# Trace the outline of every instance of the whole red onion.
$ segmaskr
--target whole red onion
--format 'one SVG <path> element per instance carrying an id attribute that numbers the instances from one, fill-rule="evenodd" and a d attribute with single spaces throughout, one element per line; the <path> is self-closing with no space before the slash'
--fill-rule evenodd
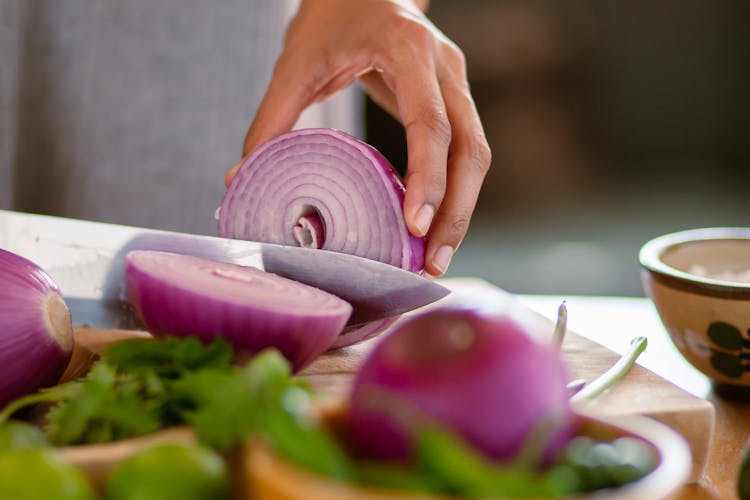
<path id="1" fill-rule="evenodd" d="M 47 273 L 34 263 L 16 254 L 0 249 L 0 365 L 4 374 L 0 379 L 0 407 L 16 398 L 56 383 L 69 363 L 73 347 L 73 332 L 70 313 L 58 287 Z"/>
<path id="2" fill-rule="evenodd" d="M 539 455 L 547 457 L 565 443 L 572 431 L 573 414 L 568 401 L 567 374 L 559 354 L 553 347 L 536 342 L 513 318 L 460 308 L 444 308 L 421 314 L 399 326 L 378 344 L 364 362 L 356 377 L 351 395 L 348 418 L 353 447 L 363 456 L 382 459 L 406 459 L 410 454 L 412 432 L 421 425 L 420 418 L 446 425 L 491 458 L 501 460 L 513 458 L 536 427 L 541 431 L 552 422 L 553 430 Z"/>

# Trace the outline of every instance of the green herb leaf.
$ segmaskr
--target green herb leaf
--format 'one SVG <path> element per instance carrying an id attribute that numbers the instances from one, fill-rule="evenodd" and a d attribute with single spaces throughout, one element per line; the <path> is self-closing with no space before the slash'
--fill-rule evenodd
<path id="1" fill-rule="evenodd" d="M 211 344 L 205 345 L 196 337 L 178 338 L 172 336 L 156 340 L 133 339 L 115 343 L 104 352 L 104 360 L 119 372 L 125 372 L 135 374 L 149 374 L 153 373 L 161 379 L 175 379 L 187 372 L 211 368 L 222 370 L 229 370 L 233 354 L 231 346 L 224 340 L 220 338 L 215 339 Z"/>
<path id="2" fill-rule="evenodd" d="M 185 419 L 194 429 L 202 442 L 221 451 L 228 451 L 253 431 L 255 427 L 256 406 L 253 398 L 248 396 L 247 388 L 235 374 L 213 370 L 205 370 L 188 374 L 175 384 L 175 389 L 194 401 L 194 409 L 184 413 Z"/>
<path id="3" fill-rule="evenodd" d="M 48 412 L 46 432 L 52 442 L 59 445 L 101 442 L 125 438 L 157 430 L 161 426 L 158 411 L 158 403 L 141 398 L 142 386 L 135 377 L 119 376 L 109 364 L 99 362 L 95 364 L 85 379 L 79 382 L 79 390 L 75 396 L 58 404 Z"/>
<path id="4" fill-rule="evenodd" d="M 354 477 L 353 465 L 336 439 L 314 420 L 309 417 L 310 394 L 300 388 L 288 387 L 283 396 L 285 400 L 296 400 L 291 404 L 283 404 L 268 408 L 262 413 L 261 429 L 277 453 L 314 472 L 342 480 Z"/>
<path id="5" fill-rule="evenodd" d="M 357 482 L 373 486 L 404 491 L 409 491 L 429 493 L 444 493 L 444 484 L 439 480 L 424 474 L 420 474 L 416 471 L 404 466 L 404 464 L 380 462 L 359 462 L 356 467 L 356 476 Z"/>
<path id="6" fill-rule="evenodd" d="M 433 427 L 418 433 L 416 448 L 417 467 L 422 473 L 442 482 L 446 492 L 475 497 L 486 497 L 490 496 L 522 498 L 533 497 L 556 497 L 568 490 L 569 485 L 557 482 L 558 476 L 550 476 L 540 473 L 529 467 L 510 466 L 493 462 L 483 456 L 460 438 L 446 429 Z"/>

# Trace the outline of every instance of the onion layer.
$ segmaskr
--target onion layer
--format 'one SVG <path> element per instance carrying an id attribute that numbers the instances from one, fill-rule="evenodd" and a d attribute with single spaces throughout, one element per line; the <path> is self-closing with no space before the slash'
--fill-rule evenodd
<path id="1" fill-rule="evenodd" d="M 425 419 L 446 425 L 490 457 L 501 460 L 513 457 L 531 434 L 543 440 L 537 458 L 550 457 L 571 435 L 572 416 L 566 387 L 567 377 L 560 355 L 549 346 L 538 343 L 510 318 L 496 315 L 485 315 L 469 309 L 439 309 L 419 315 L 404 323 L 379 343 L 364 362 L 354 382 L 349 409 L 349 423 L 353 445 L 364 456 L 382 459 L 406 459 L 411 453 L 411 437 Z"/>
<path id="2" fill-rule="evenodd" d="M 225 194 L 219 216 L 219 236 L 295 246 L 307 246 L 351 254 L 383 262 L 414 272 L 422 271 L 424 260 L 424 239 L 409 234 L 403 214 L 404 187 L 399 175 L 388 161 L 376 149 L 341 131 L 329 129 L 302 129 L 279 135 L 262 145 L 245 160 Z"/>
<path id="3" fill-rule="evenodd" d="M 226 237 L 336 251 L 376 260 L 418 273 L 423 271 L 425 240 L 409 234 L 403 214 L 404 185 L 399 175 L 385 157 L 369 145 L 341 131 L 330 129 L 302 129 L 277 136 L 260 147 L 246 159 L 226 192 L 219 214 L 219 235 Z M 364 326 L 347 328 L 331 348 L 345 347 L 376 336 L 386 330 L 398 318 L 387 318 Z"/>
<path id="4" fill-rule="evenodd" d="M 0 379 L 0 407 L 16 398 L 57 382 L 69 363 L 73 347 L 73 332 L 70 313 L 58 287 L 47 273 L 34 263 L 13 253 L 0 249 L 0 364 L 3 369 L 3 375 Z"/>
<path id="5" fill-rule="evenodd" d="M 132 251 L 127 254 L 125 272 L 130 298 L 148 330 L 155 335 L 197 336 L 206 343 L 218 336 L 223 337 L 240 351 L 254 353 L 268 347 L 275 347 L 291 362 L 295 371 L 303 368 L 328 348 L 342 330 L 351 313 L 351 305 L 341 299 L 321 290 L 254 268 L 215 262 L 195 257 L 156 251 Z"/>

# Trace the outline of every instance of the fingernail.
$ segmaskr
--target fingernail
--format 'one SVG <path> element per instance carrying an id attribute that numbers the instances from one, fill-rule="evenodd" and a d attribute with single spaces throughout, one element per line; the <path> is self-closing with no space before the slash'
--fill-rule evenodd
<path id="1" fill-rule="evenodd" d="M 422 236 L 426 235 L 429 230 L 432 220 L 434 216 L 434 208 L 429 204 L 425 204 L 417 211 L 415 219 L 415 224 L 420 232 Z"/>
<path id="2" fill-rule="evenodd" d="M 439 248 L 435 253 L 433 260 L 433 266 L 440 271 L 441 275 L 445 273 L 449 265 L 453 255 L 454 251 L 452 247 L 448 245 L 444 245 Z"/>

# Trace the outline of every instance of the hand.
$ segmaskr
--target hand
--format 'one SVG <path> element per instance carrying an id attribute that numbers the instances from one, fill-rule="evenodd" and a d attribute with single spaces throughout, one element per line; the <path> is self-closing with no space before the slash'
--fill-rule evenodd
<path id="1" fill-rule="evenodd" d="M 244 141 L 244 156 L 272 137 L 291 129 L 304 109 L 346 87 L 358 78 L 365 91 L 380 105 L 399 120 L 405 127 L 408 155 L 404 212 L 409 231 L 416 236 L 427 236 L 425 270 L 435 276 L 445 273 L 452 256 L 467 231 L 481 185 L 491 161 L 491 154 L 467 82 L 464 56 L 454 43 L 445 37 L 425 16 L 415 2 L 406 0 L 303 0 L 298 12 L 288 27 L 284 49 L 276 64 L 271 82 Z M 227 186 L 240 164 L 225 176 Z"/>

